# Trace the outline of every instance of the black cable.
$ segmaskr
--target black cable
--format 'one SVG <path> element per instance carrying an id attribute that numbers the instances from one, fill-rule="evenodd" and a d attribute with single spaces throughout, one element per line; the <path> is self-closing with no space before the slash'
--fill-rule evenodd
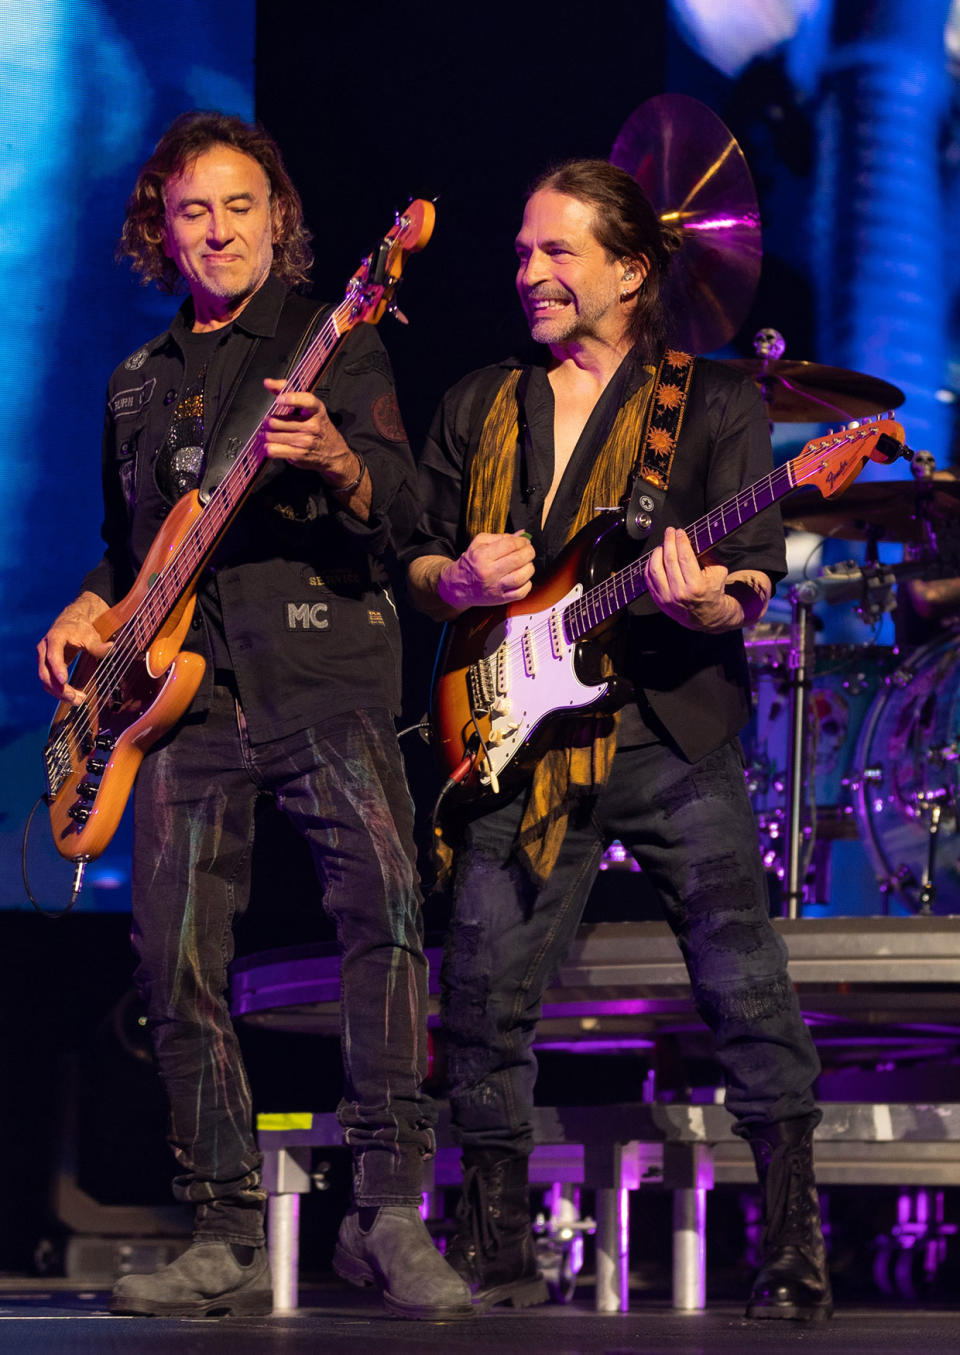
<path id="1" fill-rule="evenodd" d="M 34 896 L 29 885 L 27 863 L 27 845 L 30 828 L 37 809 L 46 796 L 40 795 L 28 815 L 24 830 L 21 853 L 22 878 L 27 896 L 35 910 L 43 916 L 51 920 L 58 920 L 71 911 L 76 902 L 82 887 L 83 874 L 86 864 L 86 858 L 75 862 L 73 884 L 68 904 L 60 910 L 45 909 Z"/>
<path id="2" fill-rule="evenodd" d="M 397 738 L 399 739 L 412 732 L 420 732 L 423 738 L 429 742 L 431 729 L 429 718 L 425 715 L 417 723 L 410 725 L 403 729 L 397 734 Z"/>

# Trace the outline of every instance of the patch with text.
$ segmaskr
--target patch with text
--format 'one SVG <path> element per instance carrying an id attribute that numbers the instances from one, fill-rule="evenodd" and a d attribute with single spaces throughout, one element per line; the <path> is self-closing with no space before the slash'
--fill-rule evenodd
<path id="1" fill-rule="evenodd" d="M 326 602 L 308 601 L 301 602 L 289 601 L 284 604 L 284 621 L 287 631 L 321 631 L 330 629 L 329 608 Z"/>
<path id="2" fill-rule="evenodd" d="M 151 400 L 156 384 L 156 378 L 150 378 L 140 386 L 127 389 L 116 393 L 109 401 L 109 408 L 115 420 L 137 414 Z"/>

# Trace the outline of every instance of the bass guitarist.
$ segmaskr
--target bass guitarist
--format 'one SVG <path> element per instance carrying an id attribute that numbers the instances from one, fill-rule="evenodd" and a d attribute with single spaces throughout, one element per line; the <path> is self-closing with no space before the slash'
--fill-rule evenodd
<path id="1" fill-rule="evenodd" d="M 350 1281 L 376 1283 L 391 1310 L 414 1319 L 471 1316 L 469 1291 L 434 1248 L 420 1216 L 422 1162 L 435 1147 L 429 1103 L 420 1092 L 426 1056 L 426 974 L 410 800 L 393 725 L 399 702 L 399 632 L 385 564 L 391 548 L 404 544 L 417 519 L 415 475 L 385 352 L 371 323 L 351 329 L 311 390 L 290 390 L 268 418 L 302 340 L 326 309 L 297 295 L 312 262 L 300 202 L 272 140 L 261 128 L 218 113 L 191 112 L 172 123 L 141 170 L 129 203 L 121 244 L 145 282 L 190 293 L 167 331 L 141 346 L 117 368 L 109 384 L 103 448 L 106 553 L 39 645 L 40 681 L 58 699 L 82 704 L 87 694 L 72 687 L 66 664 L 80 649 L 102 655 L 108 647 L 94 623 L 128 591 L 170 509 L 190 490 L 215 488 L 245 436 L 262 435 L 267 461 L 200 578 L 188 646 L 206 659 L 206 678 L 184 717 L 146 753 L 134 791 L 133 937 L 139 961 L 137 976 L 170 1109 L 170 1140 L 178 1165 L 173 1192 L 196 1208 L 193 1244 L 156 1274 L 123 1276 L 115 1286 L 110 1310 L 135 1316 L 269 1313 L 273 1299 L 263 1226 L 265 1200 L 248 1085 L 226 999 L 233 923 L 247 905 L 255 802 L 269 795 L 309 845 L 319 877 L 317 899 L 335 921 L 342 946 L 341 1004 L 345 1083 L 338 1114 L 354 1158 L 354 1202 L 341 1228 L 334 1265 Z"/>
<path id="2" fill-rule="evenodd" d="M 570 946 L 603 850 L 614 837 L 633 853 L 658 893 L 687 965 L 697 1009 L 712 1030 L 735 1130 L 752 1144 L 766 1205 L 765 1253 L 746 1311 L 753 1318 L 825 1319 L 832 1309 L 810 1144 L 819 1116 L 811 1088 L 820 1065 L 787 974 L 785 946 L 772 928 L 737 734 L 751 709 L 741 629 L 759 619 L 786 564 L 779 513 L 764 512 L 728 537 L 702 566 L 681 527 L 769 472 L 772 454 L 763 406 L 753 385 L 720 365 L 665 348 L 660 282 L 675 244 L 631 176 L 602 160 L 570 161 L 541 178 L 528 197 L 517 241 L 517 288 L 533 339 L 547 348 L 541 363 L 505 362 L 471 374 L 446 394 L 420 464 L 425 516 L 408 558 L 411 593 L 421 609 L 470 633 L 471 611 L 520 602 L 555 568 L 568 539 L 603 509 L 627 504 L 642 529 L 652 517 L 644 597 L 605 643 L 606 669 L 621 677 L 619 708 L 547 723 L 521 784 L 483 774 L 490 750 L 480 742 L 480 710 L 497 701 L 501 726 L 524 702 L 523 683 L 549 682 L 533 648 L 491 679 L 492 692 L 473 692 L 475 736 L 464 730 L 474 796 L 450 793 L 441 827 L 452 885 L 453 914 L 443 962 L 442 995 L 454 1129 L 462 1148 L 464 1183 L 457 1234 L 445 1255 L 472 1287 L 477 1305 L 534 1303 L 545 1297 L 531 1239 L 527 1172 L 536 1063 L 532 1047 L 542 997 Z M 562 646 L 543 621 L 538 644 Z"/>

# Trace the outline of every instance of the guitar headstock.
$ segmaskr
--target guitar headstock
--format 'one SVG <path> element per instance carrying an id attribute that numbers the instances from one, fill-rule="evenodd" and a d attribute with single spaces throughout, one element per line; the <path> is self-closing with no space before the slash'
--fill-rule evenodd
<path id="1" fill-rule="evenodd" d="M 794 462 L 797 486 L 807 484 L 815 486 L 825 498 L 847 489 L 869 459 L 882 464 L 891 464 L 905 453 L 905 435 L 901 425 L 887 415 L 869 419 L 862 419 L 843 429 L 809 441 Z"/>
<path id="2" fill-rule="evenodd" d="M 427 200 L 417 199 L 410 202 L 371 254 L 365 258 L 348 285 L 342 309 L 345 313 L 345 322 L 339 322 L 339 329 L 349 328 L 358 323 L 377 323 L 386 311 L 395 309 L 395 294 L 408 255 L 424 248 L 432 235 L 435 219 L 435 206 Z"/>

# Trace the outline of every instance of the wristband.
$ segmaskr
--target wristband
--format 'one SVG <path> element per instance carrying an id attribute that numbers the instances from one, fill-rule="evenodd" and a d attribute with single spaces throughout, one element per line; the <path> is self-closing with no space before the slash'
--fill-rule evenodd
<path id="1" fill-rule="evenodd" d="M 339 486 L 332 487 L 334 493 L 340 494 L 353 491 L 358 487 L 362 480 L 366 471 L 366 464 L 364 458 L 358 453 L 353 450 L 353 454 L 357 459 L 359 470 L 356 478 L 347 484 Z"/>

